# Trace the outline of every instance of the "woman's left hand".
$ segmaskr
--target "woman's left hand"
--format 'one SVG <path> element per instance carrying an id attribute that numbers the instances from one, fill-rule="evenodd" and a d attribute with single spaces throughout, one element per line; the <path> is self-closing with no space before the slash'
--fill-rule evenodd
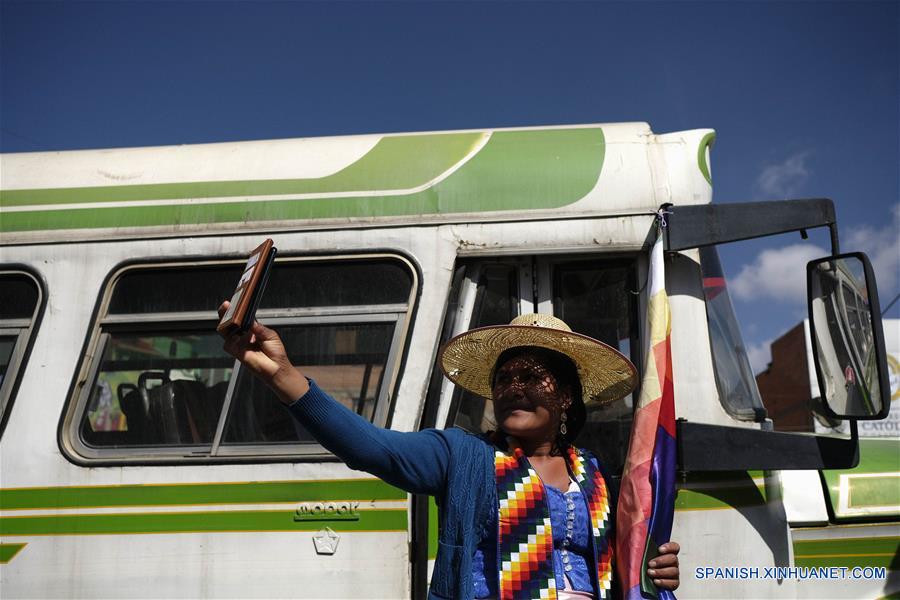
<path id="1" fill-rule="evenodd" d="M 647 573 L 652 579 L 655 585 L 663 589 L 673 591 L 678 588 L 680 581 L 678 555 L 681 546 L 675 542 L 668 542 L 658 548 L 659 556 L 649 561 Z"/>

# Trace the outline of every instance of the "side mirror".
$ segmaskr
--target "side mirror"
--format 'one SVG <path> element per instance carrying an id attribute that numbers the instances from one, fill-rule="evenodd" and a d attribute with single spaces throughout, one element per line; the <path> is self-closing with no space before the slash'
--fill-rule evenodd
<path id="1" fill-rule="evenodd" d="M 886 417 L 890 407 L 890 391 L 880 310 L 874 273 L 866 255 L 862 253 L 848 253 L 812 261 L 807 264 L 807 281 L 809 317 L 815 367 L 824 408 L 830 417 L 841 419 L 878 420 Z"/>

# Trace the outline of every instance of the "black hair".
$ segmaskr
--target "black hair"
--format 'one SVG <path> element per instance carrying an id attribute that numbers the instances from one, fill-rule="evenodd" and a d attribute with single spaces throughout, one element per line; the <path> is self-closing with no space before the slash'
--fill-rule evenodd
<path id="1" fill-rule="evenodd" d="M 583 401 L 581 380 L 576 366 L 573 360 L 563 353 L 548 348 L 536 346 L 517 346 L 506 350 L 499 355 L 491 372 L 491 387 L 494 385 L 498 368 L 512 358 L 527 354 L 536 356 L 553 375 L 559 385 L 568 386 L 571 392 L 572 403 L 566 411 L 567 415 L 567 435 L 560 434 L 562 445 L 567 445 L 573 441 L 580 431 L 586 421 L 586 409 Z"/>

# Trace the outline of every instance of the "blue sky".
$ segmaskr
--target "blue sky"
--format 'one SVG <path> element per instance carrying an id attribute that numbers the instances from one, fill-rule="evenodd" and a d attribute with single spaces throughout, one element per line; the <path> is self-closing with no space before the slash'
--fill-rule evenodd
<path id="1" fill-rule="evenodd" d="M 192 143 L 383 132 L 648 120 L 656 133 L 712 126 L 719 133 L 711 158 L 716 202 L 823 196 L 835 199 L 844 250 L 867 250 L 875 263 L 884 304 L 900 292 L 900 88 L 900 3 L 894 2 L 209 2 L 0 2 L 0 151 L 9 152 Z M 828 245 L 825 235 L 813 235 L 807 243 L 791 235 L 721 249 L 735 302 L 756 366 L 765 366 L 767 344 L 803 317 L 802 261 Z M 791 266 L 798 276 L 779 275 Z M 888 314 L 900 317 L 900 302 Z"/>

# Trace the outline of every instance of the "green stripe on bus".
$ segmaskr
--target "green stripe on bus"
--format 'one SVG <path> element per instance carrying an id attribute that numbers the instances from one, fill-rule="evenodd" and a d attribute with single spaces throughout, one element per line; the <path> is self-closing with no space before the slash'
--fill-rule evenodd
<path id="1" fill-rule="evenodd" d="M 883 567 L 888 568 L 892 571 L 900 570 L 900 566 L 897 563 L 896 556 L 892 555 L 878 555 L 848 556 L 844 555 L 831 557 L 808 557 L 799 555 L 795 555 L 795 567 L 802 567 Z"/>
<path id="2" fill-rule="evenodd" d="M 900 478 L 896 475 L 886 475 L 884 476 L 854 478 L 850 480 L 850 489 L 848 505 L 851 508 L 862 508 L 871 506 L 900 505 L 898 501 L 900 494 L 897 489 L 900 484 Z"/>
<path id="3" fill-rule="evenodd" d="M 696 510 L 762 506 L 766 505 L 765 488 L 753 480 L 765 477 L 764 471 L 731 471 L 723 472 L 689 473 L 684 482 L 687 487 L 677 490 L 675 506 L 676 510 Z"/>
<path id="4" fill-rule="evenodd" d="M 438 546 L 439 526 L 439 517 L 437 505 L 433 496 L 429 496 L 429 500 L 428 504 L 429 508 L 428 535 L 428 559 L 433 560 L 436 558 Z"/>
<path id="5" fill-rule="evenodd" d="M 678 490 L 675 503 L 675 510 L 696 510 L 766 506 L 766 501 L 763 491 L 759 488 L 736 487 L 730 488 L 725 487 L 721 488 L 694 489 L 690 490 L 682 489 Z"/>
<path id="6" fill-rule="evenodd" d="M 482 150 L 458 170 L 442 181 L 427 189 L 411 194 L 347 198 L 322 198 L 270 201 L 253 201 L 155 206 L 97 208 L 2 213 L 0 217 L 0 232 L 48 230 L 195 225 L 265 221 L 294 221 L 330 218 L 363 218 L 515 210 L 553 209 L 570 204 L 582 198 L 592 190 L 599 177 L 605 153 L 605 145 L 602 128 L 580 128 L 572 129 L 496 132 Z"/>
<path id="7" fill-rule="evenodd" d="M 860 461 L 857 467 L 852 470 L 853 473 L 875 473 L 900 471 L 900 442 L 896 439 L 870 439 L 860 438 Z M 900 486 L 895 490 L 900 498 Z M 837 471 L 825 471 L 831 473 Z"/>
<path id="8" fill-rule="evenodd" d="M 82 515 L 66 515 L 5 517 L 0 520 L 0 535 L 8 536 L 45 535 L 159 534 L 164 533 L 282 531 L 318 531 L 327 525 L 336 531 L 406 531 L 408 518 L 406 509 L 359 510 L 360 520 L 294 521 L 295 511 L 239 511 Z"/>
<path id="9" fill-rule="evenodd" d="M 699 145 L 697 158 L 698 162 L 698 166 L 702 174 L 708 183 L 712 185 L 711 177 L 707 157 L 707 151 L 714 143 L 716 136 L 715 132 L 712 132 L 705 135 L 701 140 Z"/>
<path id="10" fill-rule="evenodd" d="M 755 486 L 754 479 L 763 479 L 765 475 L 764 471 L 757 470 L 755 471 L 732 471 L 710 472 L 690 472 L 685 475 L 683 482 L 690 484 L 733 484 L 734 486 L 751 485 Z"/>
<path id="11" fill-rule="evenodd" d="M 445 172 L 465 157 L 477 144 L 484 134 L 476 133 L 434 134 L 384 137 L 364 156 L 340 171 L 323 178 L 244 181 L 222 181 L 87 187 L 78 188 L 11 190 L 0 192 L 0 205 L 5 206 L 172 199 L 345 192 L 373 190 L 407 189 L 423 185 Z"/>
<path id="12" fill-rule="evenodd" d="M 0 544 L 0 564 L 5 564 L 11 561 L 19 551 L 27 545 L 22 543 L 20 544 Z"/>
<path id="13" fill-rule="evenodd" d="M 896 439 L 869 439 L 861 438 L 859 451 L 860 459 L 858 466 L 850 470 L 822 470 L 826 484 L 832 509 L 836 514 L 837 519 L 858 517 L 858 515 L 839 513 L 841 475 L 849 475 L 850 508 L 865 508 L 865 506 L 900 506 L 900 477 L 857 477 L 861 474 L 892 473 L 900 472 L 900 454 L 897 449 L 900 445 Z M 900 515 L 900 511 L 893 511 L 889 513 L 879 512 L 879 516 Z"/>
<path id="14" fill-rule="evenodd" d="M 893 570 L 900 570 L 900 536 L 884 536 L 880 537 L 838 538 L 807 540 L 794 540 L 793 545 L 796 566 L 854 567 L 859 566 L 887 567 Z"/>
<path id="15" fill-rule="evenodd" d="M 11 488 L 0 490 L 0 510 L 27 509 L 50 509 L 104 507 L 263 503 L 350 500 L 370 501 L 379 500 L 406 500 L 406 492 L 376 479 L 347 480 L 295 481 L 200 484 L 101 486 L 87 487 Z"/>
<path id="16" fill-rule="evenodd" d="M 846 554 L 850 555 L 872 553 L 888 553 L 894 555 L 900 548 L 900 536 L 886 536 L 882 537 L 836 538 L 805 540 L 794 540 L 793 545 L 795 554 L 808 556 L 813 555 L 827 555 Z"/>

